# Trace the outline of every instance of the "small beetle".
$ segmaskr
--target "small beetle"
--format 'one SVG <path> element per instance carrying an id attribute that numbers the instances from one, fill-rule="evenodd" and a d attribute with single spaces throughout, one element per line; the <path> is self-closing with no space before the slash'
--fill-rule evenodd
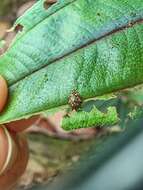
<path id="1" fill-rule="evenodd" d="M 77 111 L 79 107 L 80 107 L 82 103 L 82 99 L 79 93 L 74 90 L 73 90 L 69 97 L 68 102 L 72 109 L 72 110 L 76 110 Z"/>

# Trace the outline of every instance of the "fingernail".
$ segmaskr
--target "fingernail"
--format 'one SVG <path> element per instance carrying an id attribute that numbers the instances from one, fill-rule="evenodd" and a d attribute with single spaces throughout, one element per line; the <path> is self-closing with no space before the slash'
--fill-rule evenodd
<path id="1" fill-rule="evenodd" d="M 6 80 L 0 75 L 0 113 L 4 108 L 4 107 L 6 104 L 8 96 L 8 88 Z"/>
<path id="2" fill-rule="evenodd" d="M 0 175 L 4 174 L 4 173 L 10 169 L 16 160 L 18 153 L 18 149 L 14 140 L 7 129 L 2 125 L 0 127 Z"/>

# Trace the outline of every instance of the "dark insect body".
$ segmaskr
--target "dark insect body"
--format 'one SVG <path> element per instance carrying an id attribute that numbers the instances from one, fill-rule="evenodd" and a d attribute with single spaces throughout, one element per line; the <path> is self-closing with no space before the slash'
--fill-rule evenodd
<path id="1" fill-rule="evenodd" d="M 74 92 L 73 90 L 69 97 L 68 102 L 72 109 L 72 110 L 76 110 L 76 111 L 80 108 L 82 103 L 82 99 L 79 93 L 74 90 Z"/>

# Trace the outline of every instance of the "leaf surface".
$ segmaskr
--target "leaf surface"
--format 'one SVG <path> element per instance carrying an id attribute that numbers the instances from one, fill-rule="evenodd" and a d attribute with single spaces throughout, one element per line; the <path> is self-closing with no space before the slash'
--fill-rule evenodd
<path id="1" fill-rule="evenodd" d="M 143 82 L 143 0 L 60 0 L 46 11 L 43 5 L 44 1 L 40 0 L 35 5 L 16 21 L 15 27 L 18 25 L 23 26 L 22 31 L 18 33 L 15 39 L 5 54 L 0 57 L 0 74 L 7 79 L 9 87 L 9 101 L 4 111 L 0 116 L 0 123 L 4 123 L 22 118 L 48 110 L 62 106 L 67 105 L 69 96 L 72 90 L 76 90 L 85 100 L 94 97 L 129 87 L 134 86 Z"/>

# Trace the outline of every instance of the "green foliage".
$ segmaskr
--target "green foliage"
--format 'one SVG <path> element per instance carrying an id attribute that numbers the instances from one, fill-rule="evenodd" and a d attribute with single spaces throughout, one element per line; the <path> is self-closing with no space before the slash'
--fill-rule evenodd
<path id="1" fill-rule="evenodd" d="M 143 42 L 143 26 L 142 22 L 143 18 L 143 1 L 141 0 L 61 0 L 60 0 L 46 11 L 43 5 L 44 1 L 40 0 L 35 5 L 16 21 L 14 27 L 18 28 L 17 25 L 22 26 L 15 39 L 6 53 L 0 59 L 0 74 L 7 79 L 9 87 L 9 101 L 4 111 L 0 116 L 0 123 L 4 123 L 23 118 L 63 106 L 67 106 L 70 93 L 75 89 L 84 100 L 116 91 L 129 87 L 132 87 L 143 82 Z"/>
<path id="2" fill-rule="evenodd" d="M 72 114 L 69 118 L 68 116 L 64 117 L 63 121 L 62 122 L 62 128 L 66 130 L 71 130 L 80 128 L 95 127 L 111 126 L 117 124 L 119 121 L 119 117 L 118 119 L 116 108 L 114 107 L 110 107 L 107 109 L 107 113 L 102 112 L 100 111 L 95 107 L 89 112 L 81 111 L 72 113 Z"/>

